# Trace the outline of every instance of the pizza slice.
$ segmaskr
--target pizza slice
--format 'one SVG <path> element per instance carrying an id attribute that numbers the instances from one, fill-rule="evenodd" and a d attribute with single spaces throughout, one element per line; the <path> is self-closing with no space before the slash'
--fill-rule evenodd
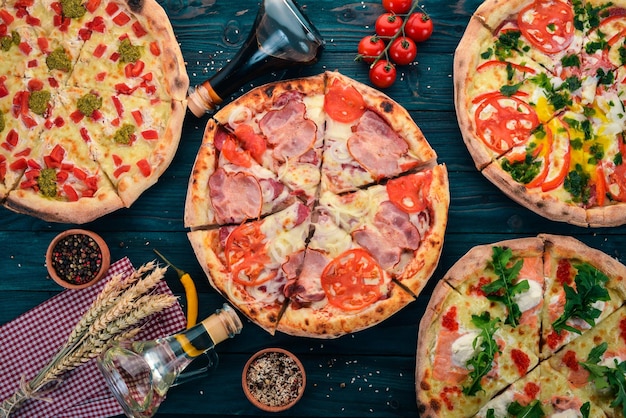
<path id="1" fill-rule="evenodd" d="M 92 160 L 88 145 L 66 123 L 43 131 L 37 145 L 32 148 L 28 155 L 24 157 L 25 170 L 15 189 L 10 192 L 4 204 L 8 208 L 17 212 L 31 214 L 47 221 L 70 223 L 85 223 L 123 207 L 123 204 L 109 180 L 96 162 Z"/>
<path id="2" fill-rule="evenodd" d="M 134 14 L 132 5 L 128 7 L 125 2 L 90 0 L 84 6 L 93 10 L 94 19 L 86 25 L 90 31 L 68 82 L 72 86 L 141 97 L 148 100 L 179 101 L 185 100 L 187 92 L 188 76 L 183 70 L 183 59 L 168 18 L 162 8 L 156 3 L 147 8 L 137 7 L 138 12 Z"/>
<path id="3" fill-rule="evenodd" d="M 581 114 L 569 111 L 543 125 L 532 134 L 528 140 L 512 149 L 482 170 L 483 175 L 496 185 L 513 200 L 536 211 L 549 219 L 560 220 L 566 217 L 570 223 L 582 226 L 588 226 L 586 206 L 591 195 L 588 188 L 583 189 L 581 182 L 576 182 L 576 175 L 589 165 L 590 158 L 589 149 L 589 121 Z M 595 185 L 595 165 L 593 175 L 584 187 Z M 565 205 L 563 201 L 574 203 Z"/>
<path id="4" fill-rule="evenodd" d="M 568 343 L 595 326 L 621 306 L 626 298 L 626 267 L 616 260 L 600 251 L 589 247 L 574 238 L 543 234 L 539 237 L 545 241 L 546 249 L 544 260 L 544 273 L 546 281 L 542 319 L 542 358 L 547 358 Z"/>
<path id="5" fill-rule="evenodd" d="M 320 179 L 319 171 L 322 160 L 322 149 L 325 125 L 323 111 L 324 89 L 324 75 L 271 83 L 257 88 L 232 102 L 214 115 L 215 120 L 232 134 L 233 141 L 225 142 L 226 149 L 221 150 L 233 164 L 247 164 L 247 160 L 253 160 L 277 175 L 279 179 L 308 204 L 312 204 L 316 197 Z"/>
<path id="6" fill-rule="evenodd" d="M 385 185 L 375 185 L 355 192 L 338 195 L 325 190 L 321 193 L 319 203 L 353 239 L 359 246 L 367 250 L 380 266 L 408 291 L 417 296 L 425 285 L 437 266 L 444 239 L 449 201 L 449 197 L 446 166 L 437 165 L 429 169 L 388 180 Z"/>
<path id="7" fill-rule="evenodd" d="M 548 360 L 549 364 L 570 383 L 571 388 L 583 393 L 604 411 L 607 416 L 618 417 L 626 416 L 626 400 L 619 393 L 617 383 L 612 376 L 623 377 L 626 370 L 626 307 L 621 307 L 575 340 L 569 343 Z"/>
<path id="8" fill-rule="evenodd" d="M 291 335 L 324 338 L 334 338 L 370 327 L 389 317 L 415 299 L 411 295 L 395 284 L 368 250 L 358 245 L 347 232 L 334 222 L 334 217 L 322 208 L 317 208 L 314 214 L 315 220 L 312 225 L 314 231 L 306 250 L 296 253 L 286 269 L 288 282 L 285 288 L 285 293 L 289 298 L 290 302 L 278 324 L 278 330 Z"/>
<path id="9" fill-rule="evenodd" d="M 88 144 L 93 156 L 115 187 L 125 206 L 130 206 L 144 190 L 156 182 L 173 158 L 179 141 L 184 111 L 183 105 L 178 102 L 151 101 L 138 97 L 121 94 L 106 90 L 100 91 L 70 87 L 65 89 L 61 99 L 68 116 L 67 124 Z"/>
<path id="10" fill-rule="evenodd" d="M 336 72 L 327 72 L 326 91 L 324 99 L 324 107 L 326 126 L 322 167 L 321 172 L 323 190 L 328 190 L 336 194 L 357 189 L 396 176 L 432 162 L 436 159 L 436 155 L 407 111 L 388 97 L 376 90 L 352 80 Z"/>
<path id="11" fill-rule="evenodd" d="M 609 416 L 584 392 L 572 386 L 570 382 L 563 376 L 551 369 L 548 363 L 544 362 L 513 384 L 502 393 L 490 400 L 475 416 L 480 418 L 518 416 L 536 416 L 559 417 L 565 416 L 578 417 L 587 416 L 601 418 Z"/>
<path id="12" fill-rule="evenodd" d="M 493 397 L 523 376 L 537 365 L 538 359 L 528 347 L 523 335 L 504 323 L 507 319 L 505 310 L 493 310 L 491 300 L 462 294 L 453 288 L 445 280 L 438 283 L 425 313 L 420 322 L 417 351 L 416 386 L 418 401 L 418 410 L 421 416 L 469 417 L 474 415 Z M 457 269 L 463 268 L 457 264 Z"/>
<path id="13" fill-rule="evenodd" d="M 288 266 L 293 257 L 304 250 L 306 239 L 309 233 L 310 211 L 306 205 L 296 203 L 282 211 L 263 218 L 236 226 L 223 226 L 217 229 L 190 231 L 188 236 L 196 255 L 212 286 L 232 302 L 237 308 L 254 322 L 272 334 L 274 333 L 285 301 L 284 289 L 287 283 L 287 274 Z"/>
<path id="14" fill-rule="evenodd" d="M 0 77 L 0 178 L 1 182 L 0 193 L 2 199 L 14 187 L 27 167 L 27 161 L 33 149 L 39 142 L 39 135 L 45 129 L 54 126 L 54 119 L 51 112 L 54 106 L 54 90 L 44 81 L 4 75 Z"/>
<path id="15" fill-rule="evenodd" d="M 274 173 L 261 165 L 252 158 L 245 158 L 245 154 L 233 151 L 227 143 L 234 144 L 237 140 L 213 120 L 208 120 L 202 143 L 195 161 L 193 173 L 190 177 L 185 207 L 185 227 L 195 228 L 215 225 L 236 224 L 282 210 L 296 201 L 297 197 Z"/>

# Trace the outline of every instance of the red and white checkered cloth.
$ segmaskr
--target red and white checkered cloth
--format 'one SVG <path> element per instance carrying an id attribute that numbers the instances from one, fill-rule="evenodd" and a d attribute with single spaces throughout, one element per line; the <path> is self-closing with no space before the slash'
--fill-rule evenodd
<path id="1" fill-rule="evenodd" d="M 66 340 L 71 331 L 99 293 L 106 282 L 115 275 L 121 273 L 126 277 L 135 270 L 128 258 L 123 258 L 110 266 L 107 276 L 94 286 L 80 290 L 66 290 L 27 312 L 11 322 L 0 327 L 0 400 L 8 399 L 18 388 L 23 376 L 28 382 L 42 369 Z M 27 401 L 10 416 L 17 418 L 46 418 L 50 417 L 67 418 L 99 418 L 123 414 L 122 409 L 109 391 L 104 379 L 97 368 L 95 359 L 66 374 L 61 385 L 44 395 L 52 402 L 34 399 Z M 144 327 L 136 339 L 149 340 L 173 334 L 185 328 L 186 320 L 180 305 L 176 303 L 173 307 L 153 317 Z M 158 292 L 172 294 L 164 280 L 158 286 Z"/>

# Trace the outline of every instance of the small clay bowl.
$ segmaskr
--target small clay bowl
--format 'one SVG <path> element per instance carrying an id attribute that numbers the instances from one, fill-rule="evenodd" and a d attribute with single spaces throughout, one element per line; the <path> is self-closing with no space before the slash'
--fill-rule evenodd
<path id="1" fill-rule="evenodd" d="M 49 274 L 53 280 L 63 287 L 70 289 L 81 289 L 93 285 L 105 275 L 110 265 L 110 251 L 104 240 L 94 232 L 82 229 L 70 229 L 59 234 L 51 241 L 46 254 L 46 264 Z"/>
<path id="2" fill-rule="evenodd" d="M 245 395 L 253 405 L 266 412 L 278 412 L 286 410 L 295 405 L 303 395 L 306 384 L 306 372 L 301 362 L 295 355 L 288 351 L 280 348 L 268 348 L 255 353 L 245 364 L 242 375 L 242 385 Z M 282 373 L 279 368 L 283 369 Z"/>

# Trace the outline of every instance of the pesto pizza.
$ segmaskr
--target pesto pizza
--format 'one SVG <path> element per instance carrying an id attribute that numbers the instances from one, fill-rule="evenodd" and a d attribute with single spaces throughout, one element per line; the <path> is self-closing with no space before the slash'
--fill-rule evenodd
<path id="1" fill-rule="evenodd" d="M 493 183 L 514 200 L 548 219 L 592 227 L 615 226 L 626 223 L 626 165 L 623 158 L 626 151 L 626 115 L 624 102 L 626 90 L 626 2 L 602 0 L 486 0 L 474 13 L 456 50 L 454 62 L 455 101 L 458 119 L 464 141 L 478 169 Z"/>
<path id="2" fill-rule="evenodd" d="M 128 207 L 149 187 L 155 183 L 170 163 L 177 148 L 186 107 L 188 80 L 181 53 L 165 11 L 153 0 L 130 1 L 118 0 L 8 0 L 0 2 L 0 201 L 9 209 L 55 222 L 84 223 L 121 208 Z"/>

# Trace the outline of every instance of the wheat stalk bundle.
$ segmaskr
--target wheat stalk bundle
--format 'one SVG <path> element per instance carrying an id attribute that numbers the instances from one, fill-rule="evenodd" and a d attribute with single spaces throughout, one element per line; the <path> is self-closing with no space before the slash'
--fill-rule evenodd
<path id="1" fill-rule="evenodd" d="M 90 307 L 77 323 L 64 344 L 38 374 L 29 381 L 24 378 L 15 393 L 0 404 L 0 418 L 6 418 L 24 402 L 29 399 L 46 399 L 45 394 L 61 383 L 64 374 L 98 356 L 112 341 L 132 338 L 139 332 L 145 318 L 171 307 L 176 301 L 176 296 L 154 293 L 153 290 L 164 276 L 167 267 L 161 268 L 153 261 L 142 266 L 125 279 L 122 274 L 115 275 L 103 288 Z"/>

